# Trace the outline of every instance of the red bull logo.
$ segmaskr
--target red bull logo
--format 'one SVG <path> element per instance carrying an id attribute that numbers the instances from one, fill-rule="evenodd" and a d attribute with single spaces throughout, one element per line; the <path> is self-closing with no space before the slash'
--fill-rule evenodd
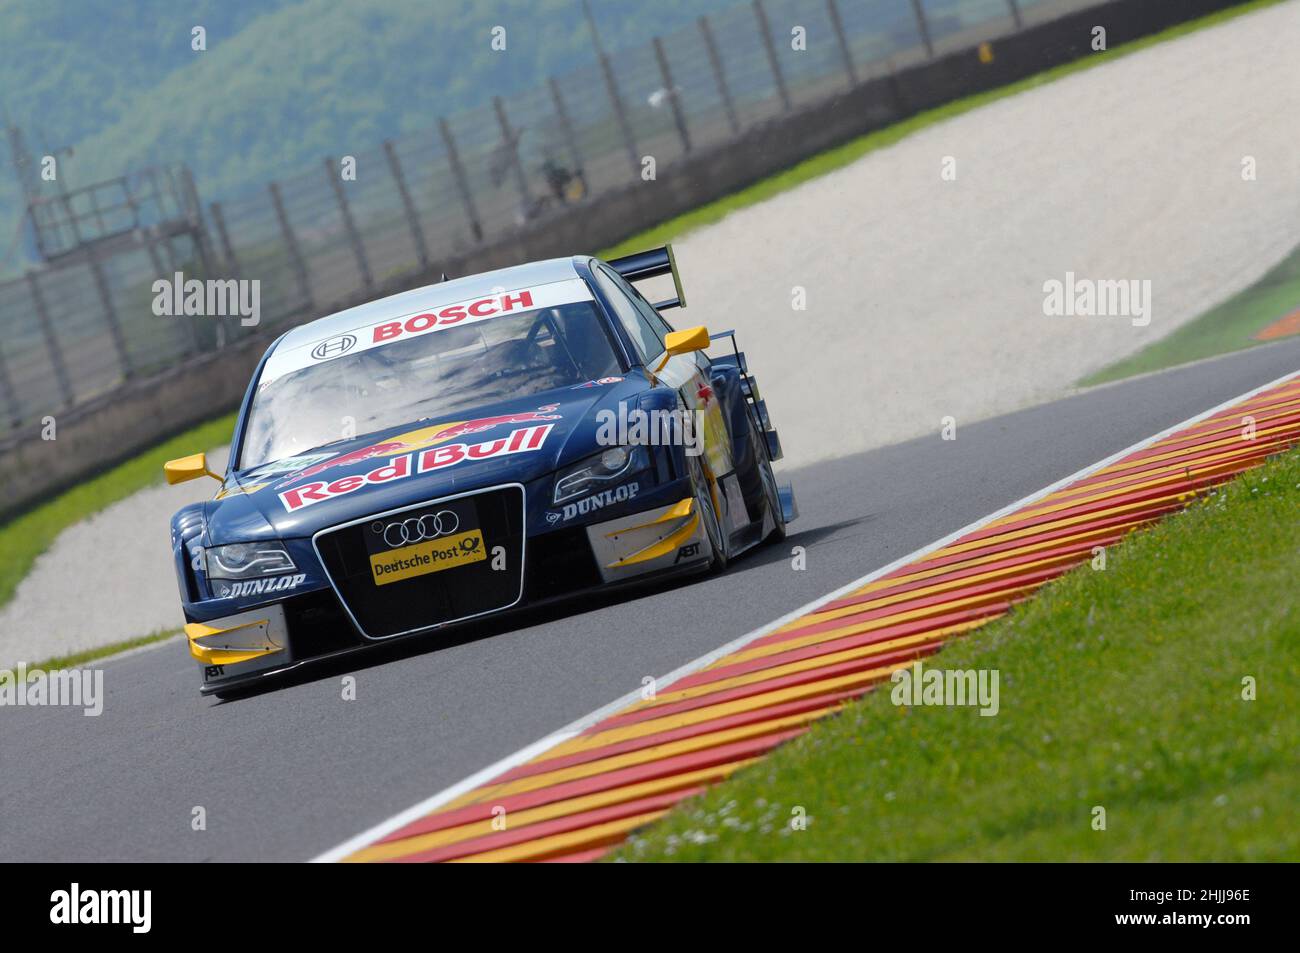
<path id="1" fill-rule="evenodd" d="M 477 419 L 455 424 L 446 425 L 437 432 L 436 442 L 486 431 L 500 425 L 535 422 L 560 419 L 560 415 L 546 412 L 558 409 L 558 405 L 552 404 L 541 407 L 536 411 L 524 412 Z"/>
<path id="2" fill-rule="evenodd" d="M 422 450 L 458 438 L 484 432 L 501 425 L 532 423 L 562 419 L 561 415 L 553 413 L 560 405 L 548 404 L 531 411 L 440 424 L 401 434 L 379 443 L 319 463 L 293 475 L 279 485 L 277 490 L 308 479 L 333 468 L 358 464 L 373 459 L 385 459 Z"/>
<path id="3" fill-rule="evenodd" d="M 310 505 L 352 493 L 363 488 L 406 479 L 413 475 L 429 473 L 455 466 L 468 460 L 483 460 L 512 454 L 532 452 L 541 449 L 552 428 L 553 424 L 537 424 L 532 426 L 514 429 L 507 436 L 477 443 L 456 442 L 421 449 L 417 448 L 395 455 L 383 454 L 388 458 L 384 464 L 363 474 L 354 474 L 331 481 L 318 480 L 308 482 L 278 494 L 287 511 L 293 512 Z"/>

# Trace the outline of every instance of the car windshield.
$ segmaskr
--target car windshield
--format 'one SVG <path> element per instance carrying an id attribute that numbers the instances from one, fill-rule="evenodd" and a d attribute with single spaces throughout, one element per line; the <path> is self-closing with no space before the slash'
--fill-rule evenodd
<path id="1" fill-rule="evenodd" d="M 446 416 L 468 408 L 582 383 L 617 373 L 620 366 L 612 343 L 592 301 L 582 301 L 443 329 L 302 368 L 259 387 L 249 411 L 239 468 L 243 470 L 282 459 L 353 436 L 360 436 L 413 422 Z"/>

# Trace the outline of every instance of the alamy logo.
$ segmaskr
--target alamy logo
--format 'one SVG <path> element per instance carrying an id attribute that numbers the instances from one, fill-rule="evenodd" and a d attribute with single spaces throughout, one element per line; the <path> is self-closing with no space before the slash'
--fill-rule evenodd
<path id="1" fill-rule="evenodd" d="M 16 670 L 0 669 L 0 707 L 82 707 L 84 716 L 97 717 L 103 712 L 103 669 L 29 670 L 26 663 L 19 663 Z"/>
<path id="2" fill-rule="evenodd" d="M 1065 280 L 1050 279 L 1043 284 L 1044 299 L 1043 313 L 1048 316 L 1113 316 L 1130 317 L 1133 327 L 1145 327 L 1151 323 L 1152 283 L 1149 279 L 1097 279 L 1078 278 L 1073 271 L 1066 271 Z"/>
<path id="3" fill-rule="evenodd" d="M 50 922 L 57 925 L 97 924 L 126 924 L 132 926 L 132 932 L 139 934 L 151 932 L 151 890 L 82 890 L 75 881 L 68 890 L 54 891 L 51 895 Z"/>
<path id="4" fill-rule="evenodd" d="M 198 316 L 213 317 L 238 316 L 243 327 L 257 326 L 260 322 L 260 280 L 228 279 L 185 279 L 183 272 L 176 272 L 171 279 L 157 279 L 152 286 L 154 297 L 152 307 L 153 314 L 160 317 Z"/>
<path id="5" fill-rule="evenodd" d="M 999 670 L 960 670 L 926 669 L 918 659 L 911 667 L 897 670 L 890 676 L 894 686 L 891 692 L 891 701 L 898 706 L 980 706 L 980 716 L 995 716 L 999 710 Z"/>
<path id="6" fill-rule="evenodd" d="M 683 446 L 687 456 L 698 456 L 703 453 L 704 411 L 680 409 L 660 409 L 648 411 L 629 407 L 621 401 L 616 412 L 610 409 L 602 409 L 595 414 L 597 424 L 596 443 L 601 446 Z"/>

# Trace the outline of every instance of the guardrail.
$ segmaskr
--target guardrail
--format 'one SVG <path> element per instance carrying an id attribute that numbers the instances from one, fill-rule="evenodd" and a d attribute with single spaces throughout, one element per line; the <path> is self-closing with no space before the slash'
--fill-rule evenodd
<path id="1" fill-rule="evenodd" d="M 0 415 L 12 429 L 0 442 L 0 514 L 237 404 L 255 359 L 272 338 L 292 324 L 439 278 L 541 257 L 598 249 L 853 137 L 944 101 L 1003 83 L 1089 52 L 1085 19 L 1107 24 L 1112 45 L 1239 0 L 753 0 L 687 28 L 565 74 L 536 89 L 464 114 L 437 119 L 426 132 L 384 143 L 355 156 L 356 179 L 344 180 L 339 156 L 281 182 L 206 207 L 199 237 L 142 229 L 118 252 L 0 284 Z M 245 329 L 236 318 L 157 318 L 150 309 L 152 281 L 178 271 L 189 277 L 246 278 L 261 281 L 261 324 Z M 40 440 L 43 417 L 58 419 L 58 450 Z M 974 53 L 987 40 L 999 49 L 992 63 Z M 642 176 L 653 159 L 654 183 Z"/>

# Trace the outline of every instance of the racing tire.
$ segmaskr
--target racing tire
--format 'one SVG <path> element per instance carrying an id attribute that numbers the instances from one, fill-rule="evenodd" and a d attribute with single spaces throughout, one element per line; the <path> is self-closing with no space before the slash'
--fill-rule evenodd
<path id="1" fill-rule="evenodd" d="M 764 486 L 764 493 L 768 508 L 772 515 L 774 525 L 765 538 L 769 542 L 778 542 L 786 538 L 787 531 L 783 508 L 778 487 L 770 461 L 766 459 L 766 450 L 761 465 Z"/>
<path id="2" fill-rule="evenodd" d="M 777 482 L 774 473 L 768 451 L 767 440 L 758 422 L 756 413 L 751 405 L 748 414 L 754 451 L 754 465 L 762 485 L 765 504 L 773 519 L 773 527 L 764 538 L 765 541 L 778 542 L 786 538 L 787 530 Z"/>
<path id="3" fill-rule="evenodd" d="M 728 564 L 727 540 L 714 506 L 702 466 L 696 457 L 688 457 L 692 483 L 698 515 L 703 524 L 711 546 L 712 556 L 708 569 L 710 573 L 722 572 Z"/>

